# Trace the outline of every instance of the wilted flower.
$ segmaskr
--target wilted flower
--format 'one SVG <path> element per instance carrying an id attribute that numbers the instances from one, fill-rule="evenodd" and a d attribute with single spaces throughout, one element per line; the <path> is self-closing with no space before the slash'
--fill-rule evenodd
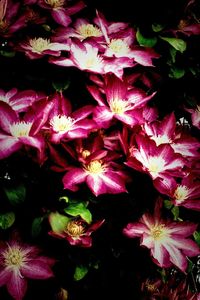
<path id="1" fill-rule="evenodd" d="M 105 220 L 98 221 L 91 224 L 86 223 L 83 219 L 78 217 L 79 218 L 67 217 L 66 215 L 62 215 L 57 212 L 54 212 L 49 215 L 49 221 L 52 231 L 49 232 L 49 234 L 55 237 L 65 239 L 72 245 L 84 247 L 91 247 L 92 245 L 92 241 L 91 234 L 95 231 L 103 224 Z"/>
<path id="2" fill-rule="evenodd" d="M 196 243 L 191 239 L 187 237 L 191 236 L 194 233 L 198 225 L 193 223 L 187 222 L 177 222 L 169 220 L 165 220 L 161 218 L 160 207 L 160 201 L 158 201 L 155 207 L 154 214 L 146 213 L 140 218 L 139 222 L 130 223 L 123 229 L 123 233 L 127 236 L 131 238 L 140 237 L 140 245 L 149 248 L 151 252 L 152 257 L 155 263 L 161 267 L 167 268 L 173 265 L 177 266 L 181 271 L 185 272 L 187 268 L 188 264 L 187 257 L 197 256 L 200 252 L 200 249 Z"/>
<path id="3" fill-rule="evenodd" d="M 27 288 L 27 279 L 47 279 L 53 276 L 53 273 L 51 269 L 55 262 L 55 260 L 41 255 L 39 253 L 39 249 L 36 247 L 25 245 L 17 241 L 13 240 L 3 246 L 0 246 L 0 286 L 6 285 L 9 293 L 15 300 L 21 300 L 24 298 Z"/>

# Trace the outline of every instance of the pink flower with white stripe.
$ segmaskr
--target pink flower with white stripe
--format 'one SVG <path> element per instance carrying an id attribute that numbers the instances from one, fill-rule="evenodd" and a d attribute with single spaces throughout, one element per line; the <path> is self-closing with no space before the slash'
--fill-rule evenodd
<path id="1" fill-rule="evenodd" d="M 187 176 L 182 178 L 180 183 L 178 182 L 174 179 L 165 178 L 161 180 L 155 180 L 154 184 L 158 191 L 163 194 L 169 196 L 172 202 L 175 206 L 182 206 L 186 208 L 195 210 L 200 211 L 200 190 L 199 188 L 200 184 L 200 180 L 195 177 L 191 174 Z"/>
<path id="2" fill-rule="evenodd" d="M 64 57 L 54 58 L 50 58 L 49 61 L 50 62 L 57 65 L 67 67 L 76 67 L 81 70 L 87 71 L 100 74 L 105 74 L 110 72 L 113 73 L 120 78 L 122 77 L 124 68 L 130 67 L 134 66 L 133 60 L 128 58 L 111 58 L 107 59 L 103 57 L 100 50 L 101 46 L 95 41 L 91 39 L 90 40 L 86 40 L 82 42 L 76 38 L 72 38 L 69 53 L 69 58 Z"/>
<path id="3" fill-rule="evenodd" d="M 132 127 L 137 124 L 143 122 L 143 117 L 141 111 L 138 109 L 144 106 L 155 94 L 148 95 L 142 90 L 133 86 L 129 85 L 126 79 L 122 80 L 113 75 L 108 75 L 104 77 L 105 80 L 102 87 L 102 84 L 100 90 L 98 86 L 88 86 L 89 91 L 98 103 L 98 105 L 94 112 L 94 119 L 97 123 L 103 127 L 108 127 L 110 124 L 112 119 L 116 119 Z"/>
<path id="4" fill-rule="evenodd" d="M 49 115 L 49 118 L 47 126 L 45 128 L 50 136 L 50 140 L 54 143 L 60 143 L 60 141 L 68 139 L 83 138 L 87 137 L 90 132 L 97 127 L 96 123 L 89 117 L 93 112 L 93 105 L 88 105 L 84 106 L 77 110 L 73 112 L 70 101 L 64 97 L 62 93 L 58 93 L 53 96 L 52 103 L 52 109 Z"/>
<path id="5" fill-rule="evenodd" d="M 26 26 L 26 19 L 24 15 L 20 15 L 19 13 L 20 7 L 20 2 L 14 2 L 11 0 L 1 0 L 0 3 L 0 36 L 7 37 L 9 37 L 13 35 L 13 33 Z"/>
<path id="6" fill-rule="evenodd" d="M 139 171 L 144 172 L 150 175 L 152 179 L 170 177 L 168 178 L 175 176 L 180 177 L 184 175 L 183 170 L 185 163 L 185 161 L 182 156 L 174 152 L 170 145 L 164 144 L 157 146 L 155 142 L 143 136 L 139 135 L 135 138 L 136 140 L 137 148 L 132 149 L 131 154 L 126 163 L 128 166 Z"/>
<path id="7" fill-rule="evenodd" d="M 153 66 L 153 59 L 160 57 L 153 49 L 141 47 L 137 45 L 134 45 L 135 39 L 135 31 L 127 23 L 123 23 L 119 22 L 115 23 L 108 22 L 105 18 L 101 13 L 97 12 L 96 24 L 98 25 L 102 32 L 104 36 L 106 43 L 103 43 L 102 46 L 104 49 L 104 56 L 109 57 L 126 58 L 133 59 L 135 62 L 144 66 Z"/>
<path id="8" fill-rule="evenodd" d="M 194 108 L 185 108 L 185 110 L 189 112 L 191 116 L 191 119 L 192 125 L 199 129 L 200 129 L 200 105 L 196 105 L 196 107 Z"/>
<path id="9" fill-rule="evenodd" d="M 36 93 L 35 91 L 31 90 L 18 91 L 18 89 L 17 88 L 13 88 L 7 92 L 3 91 L 5 90 L 0 89 L 0 101 L 2 101 L 10 105 L 14 111 L 15 110 L 17 112 L 24 112 L 31 106 L 33 102 L 37 101 L 43 97 L 44 97 L 44 95 Z"/>
<path id="10" fill-rule="evenodd" d="M 55 56 L 60 56 L 62 50 L 68 51 L 69 47 L 67 43 L 62 43 L 52 42 L 50 39 L 41 37 L 34 37 L 36 38 L 31 38 L 27 39 L 27 41 L 19 43 L 15 48 L 19 51 L 24 52 L 26 56 L 30 59 L 37 59 L 41 58 L 46 55 Z"/>
<path id="11" fill-rule="evenodd" d="M 37 3 L 39 6 L 50 11 L 51 15 L 55 22 L 65 27 L 67 27 L 71 22 L 71 17 L 69 16 L 73 15 L 81 10 L 86 6 L 83 1 L 79 1 L 73 5 L 69 5 L 70 1 L 64 0 L 25 0 L 25 4 L 29 5 Z"/>
<path id="12" fill-rule="evenodd" d="M 156 121 L 149 124 L 149 123 L 144 124 L 144 130 L 145 132 L 150 138 L 151 139 L 155 141 L 157 146 L 161 145 L 162 144 L 170 144 L 170 146 L 174 149 L 175 153 L 179 153 L 180 154 L 184 157 L 191 158 L 195 157 L 199 155 L 200 143 L 197 139 L 193 137 L 188 133 L 186 133 L 185 128 L 182 126 L 178 126 L 176 120 L 175 115 L 172 111 L 172 113 L 166 116 L 165 117 L 162 121 Z"/>
<path id="13" fill-rule="evenodd" d="M 27 280 L 30 279 L 42 280 L 50 278 L 54 276 L 52 271 L 52 267 L 55 263 L 55 260 L 47 257 L 40 255 L 40 249 L 29 245 L 23 244 L 18 241 L 12 240 L 8 242 L 10 243 L 1 244 L 0 249 L 0 286 L 6 285 L 8 293 L 16 300 L 22 300 L 26 294 L 27 288 Z"/>
<path id="14" fill-rule="evenodd" d="M 39 152 L 39 156 L 42 162 L 44 158 L 44 149 L 45 145 L 44 140 L 40 132 L 41 128 L 46 121 L 47 117 L 51 104 L 46 102 L 46 100 L 37 103 L 37 110 L 32 108 L 28 111 L 26 113 L 23 118 L 20 118 L 18 114 L 6 103 L 2 102 L 0 104 L 0 159 L 4 159 L 20 149 L 24 146 L 28 147 L 32 147 L 36 148 Z"/>
<path id="15" fill-rule="evenodd" d="M 179 268 L 182 272 L 186 271 L 188 264 L 187 257 L 191 257 L 199 255 L 200 249 L 196 243 L 192 239 L 188 238 L 195 232 L 197 228 L 197 224 L 192 223 L 188 222 L 175 222 L 170 220 L 166 220 L 161 217 L 159 204 L 157 202 L 155 209 L 154 214 L 146 213 L 142 216 L 138 222 L 134 222 L 128 223 L 126 227 L 123 229 L 123 233 L 130 238 L 140 237 L 140 245 L 149 248 L 154 262 L 161 267 L 166 268 L 170 267 L 174 265 Z"/>

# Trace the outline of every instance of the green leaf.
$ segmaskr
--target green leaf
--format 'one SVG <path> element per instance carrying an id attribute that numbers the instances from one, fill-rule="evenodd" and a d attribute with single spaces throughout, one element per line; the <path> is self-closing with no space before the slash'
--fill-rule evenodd
<path id="1" fill-rule="evenodd" d="M 164 27 L 165 26 L 157 23 L 153 23 L 152 26 L 152 30 L 155 32 L 160 32 Z"/>
<path id="2" fill-rule="evenodd" d="M 185 70 L 181 68 L 173 67 L 170 68 L 169 77 L 171 78 L 178 79 L 182 78 L 185 74 Z"/>
<path id="3" fill-rule="evenodd" d="M 169 52 L 170 50 L 171 59 L 172 63 L 175 63 L 176 59 L 177 50 L 175 48 L 171 47 L 170 46 Z"/>
<path id="4" fill-rule="evenodd" d="M 193 233 L 193 235 L 195 240 L 198 245 L 200 246 L 200 232 L 196 231 Z"/>
<path id="5" fill-rule="evenodd" d="M 5 229 L 10 228 L 13 224 L 15 221 L 15 214 L 12 212 L 7 212 L 9 213 L 1 214 L 0 217 L 0 228 Z"/>
<path id="6" fill-rule="evenodd" d="M 69 222 L 70 218 L 68 218 L 68 217 L 61 214 L 57 212 L 52 212 L 51 214 L 50 212 L 49 219 L 50 225 L 52 229 L 55 233 L 59 233 L 64 231 L 66 227 L 68 222 Z"/>
<path id="7" fill-rule="evenodd" d="M 194 267 L 194 263 L 187 257 L 188 262 L 187 273 L 191 273 L 193 271 Z"/>
<path id="8" fill-rule="evenodd" d="M 149 47 L 154 47 L 157 42 L 157 37 L 155 37 L 147 38 L 142 35 L 139 29 L 138 29 L 136 33 L 136 38 L 140 46 Z"/>
<path id="9" fill-rule="evenodd" d="M 177 38 L 172 38 L 164 37 L 160 36 L 161 39 L 167 42 L 174 48 L 178 51 L 182 53 L 186 50 L 187 45 L 185 41 L 181 39 Z"/>
<path id="10" fill-rule="evenodd" d="M 69 201 L 69 198 L 67 196 L 63 196 L 59 198 L 60 203 L 62 201 L 66 203 L 70 202 Z"/>
<path id="11" fill-rule="evenodd" d="M 174 220 L 178 220 L 179 218 L 179 207 L 178 206 L 174 206 L 171 210 L 172 213 L 174 217 Z"/>
<path id="12" fill-rule="evenodd" d="M 15 56 L 16 52 L 14 51 L 10 51 L 0 50 L 0 54 L 5 57 L 11 58 Z"/>
<path id="13" fill-rule="evenodd" d="M 11 204 L 14 205 L 20 204 L 24 202 L 26 195 L 26 190 L 24 185 L 22 184 L 17 185 L 19 186 L 11 187 L 4 187 L 4 190 L 7 197 Z"/>
<path id="14" fill-rule="evenodd" d="M 86 276 L 88 272 L 88 268 L 86 266 L 80 265 L 75 268 L 74 276 L 73 276 L 75 281 L 78 281 L 82 279 Z"/>
<path id="15" fill-rule="evenodd" d="M 79 216 L 89 224 L 92 222 L 92 216 L 90 212 L 86 207 L 86 204 L 82 202 L 78 203 L 71 203 L 68 207 L 64 209 L 65 213 L 66 213 L 72 216 Z"/>
<path id="16" fill-rule="evenodd" d="M 63 82 L 61 81 L 53 81 L 52 84 L 53 88 L 58 92 L 61 92 L 68 89 L 70 84 L 70 81 L 68 80 Z"/>
<path id="17" fill-rule="evenodd" d="M 169 200 L 164 200 L 164 207 L 168 209 L 171 209 L 173 205 L 171 201 Z"/>
<path id="18" fill-rule="evenodd" d="M 35 237 L 39 236 L 40 233 L 42 228 L 42 223 L 44 218 L 42 217 L 38 217 L 34 219 L 32 223 L 31 233 L 33 237 Z"/>

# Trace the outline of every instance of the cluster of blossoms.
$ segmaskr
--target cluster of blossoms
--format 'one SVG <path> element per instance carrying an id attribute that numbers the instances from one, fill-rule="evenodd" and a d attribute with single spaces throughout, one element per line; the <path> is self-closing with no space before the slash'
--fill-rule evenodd
<path id="1" fill-rule="evenodd" d="M 10 0 L 0 0 L 0 36 L 7 41 L 10 49 L 24 54 L 27 59 L 36 60 L 46 57 L 48 63 L 63 67 L 74 67 L 86 73 L 88 82 L 85 87 L 91 98 L 91 104 L 84 104 L 78 108 L 73 105 L 74 99 L 69 99 L 66 92 L 62 89 L 49 94 L 33 90 L 23 90 L 13 87 L 8 90 L 0 89 L 0 159 L 5 160 L 16 153 L 30 157 L 42 168 L 48 164 L 52 172 L 61 174 L 63 190 L 75 193 L 83 188 L 96 197 L 105 194 L 118 194 L 129 193 L 130 184 L 134 185 L 133 172 L 145 173 L 150 179 L 159 197 L 156 201 L 154 213 L 145 212 L 139 220 L 128 223 L 122 230 L 122 234 L 131 238 L 139 237 L 141 246 L 147 247 L 155 264 L 162 268 L 176 267 L 183 273 L 187 272 L 189 257 L 194 257 L 200 254 L 199 246 L 193 239 L 193 235 L 198 229 L 198 224 L 192 222 L 162 217 L 164 198 L 168 199 L 172 207 L 183 207 L 189 210 L 200 211 L 199 167 L 200 143 L 192 128 L 200 129 L 200 114 L 199 105 L 195 108 L 183 108 L 183 117 L 187 111 L 191 125 L 186 127 L 174 110 L 162 118 L 153 102 L 156 95 L 151 77 L 158 78 L 154 68 L 161 55 L 152 48 L 139 45 L 136 38 L 136 31 L 129 23 L 108 21 L 99 10 L 91 21 L 86 18 L 74 16 L 86 9 L 86 5 L 81 1 L 69 5 L 66 0 L 25 0 L 20 3 Z M 26 278 L 45 279 L 53 276 L 51 268 L 56 261 L 39 255 L 36 248 L 22 245 L 13 241 L 0 248 L 0 286 L 7 285 L 8 292 L 15 300 L 20 300 L 24 297 L 26 289 Z M 65 239 L 71 246 L 92 247 L 91 234 L 104 224 L 106 220 L 93 220 L 82 215 L 82 211 L 90 213 L 81 202 L 77 214 L 70 214 L 70 210 L 66 208 L 66 213 L 49 212 L 49 236 Z M 150 299 L 159 299 L 156 294 L 168 295 L 171 300 L 181 299 L 196 300 L 198 296 L 187 290 L 182 298 L 178 298 L 179 286 L 174 290 L 153 284 L 154 288 Z M 173 32 L 174 36 L 180 33 L 184 35 L 198 34 L 200 30 L 198 25 L 189 25 Z M 37 26 L 46 25 L 46 34 L 23 36 L 33 24 Z M 150 69 L 151 78 L 143 71 L 138 71 L 138 66 L 143 70 Z M 13 37 L 14 33 L 19 33 L 19 39 Z"/>

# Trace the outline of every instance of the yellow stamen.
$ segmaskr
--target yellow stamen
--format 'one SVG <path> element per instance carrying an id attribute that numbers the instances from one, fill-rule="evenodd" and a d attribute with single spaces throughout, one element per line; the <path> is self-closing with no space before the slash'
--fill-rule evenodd
<path id="1" fill-rule="evenodd" d="M 85 232 L 85 228 L 81 222 L 76 220 L 73 220 L 68 222 L 65 230 L 66 233 L 75 238 L 78 237 Z"/>
<path id="2" fill-rule="evenodd" d="M 98 37 L 102 35 L 102 34 L 99 28 L 98 27 L 91 24 L 85 24 L 81 25 L 78 29 L 79 34 L 85 38 L 90 37 Z"/>
<path id="3" fill-rule="evenodd" d="M 7 250 L 3 253 L 4 261 L 5 266 L 10 268 L 17 269 L 18 269 L 23 266 L 24 262 L 25 262 L 25 258 L 26 258 L 22 250 L 19 246 L 15 246 L 11 247 L 9 246 Z"/>
<path id="4" fill-rule="evenodd" d="M 187 199 L 189 190 L 188 189 L 186 186 L 180 185 L 176 188 L 176 189 L 174 193 L 174 196 L 177 201 L 180 202 L 185 201 L 183 200 Z"/>
<path id="5" fill-rule="evenodd" d="M 29 136 L 30 131 L 32 124 L 33 123 L 22 121 L 21 122 L 17 122 L 11 125 L 10 126 L 10 131 L 12 136 L 17 137 Z"/>
<path id="6" fill-rule="evenodd" d="M 49 48 L 51 44 L 49 39 L 41 38 L 42 37 L 38 38 L 30 39 L 29 43 L 32 48 L 32 51 L 38 53 L 40 53 L 48 49 L 49 49 Z"/>
<path id="7" fill-rule="evenodd" d="M 118 99 L 114 99 L 114 101 L 113 99 L 110 105 L 110 107 L 113 113 L 114 112 L 116 114 L 120 114 L 118 115 L 124 114 L 124 112 L 128 110 L 130 108 L 131 108 L 128 102 L 127 102 L 123 100 Z"/>
<path id="8" fill-rule="evenodd" d="M 154 240 L 159 240 L 166 236 L 165 225 L 163 224 L 158 224 L 160 225 L 156 225 L 150 229 L 150 234 Z"/>
<path id="9" fill-rule="evenodd" d="M 65 0 L 45 0 L 45 2 L 53 8 L 56 8 L 63 7 L 63 6 L 65 2 Z"/>
<path id="10" fill-rule="evenodd" d="M 92 161 L 86 166 L 86 170 L 90 173 L 95 174 L 103 173 L 105 170 L 105 166 L 103 166 L 103 164 L 101 160 L 94 160 Z"/>
<path id="11" fill-rule="evenodd" d="M 59 132 L 66 132 L 72 129 L 73 125 L 75 120 L 73 118 L 65 116 L 66 115 L 57 115 L 55 116 L 51 119 L 50 124 L 53 128 L 54 131 Z"/>
<path id="12" fill-rule="evenodd" d="M 128 44 L 127 46 L 126 42 L 121 39 L 112 39 L 109 45 L 108 44 L 109 49 L 113 51 L 114 53 L 122 55 L 127 55 L 130 50 Z"/>

